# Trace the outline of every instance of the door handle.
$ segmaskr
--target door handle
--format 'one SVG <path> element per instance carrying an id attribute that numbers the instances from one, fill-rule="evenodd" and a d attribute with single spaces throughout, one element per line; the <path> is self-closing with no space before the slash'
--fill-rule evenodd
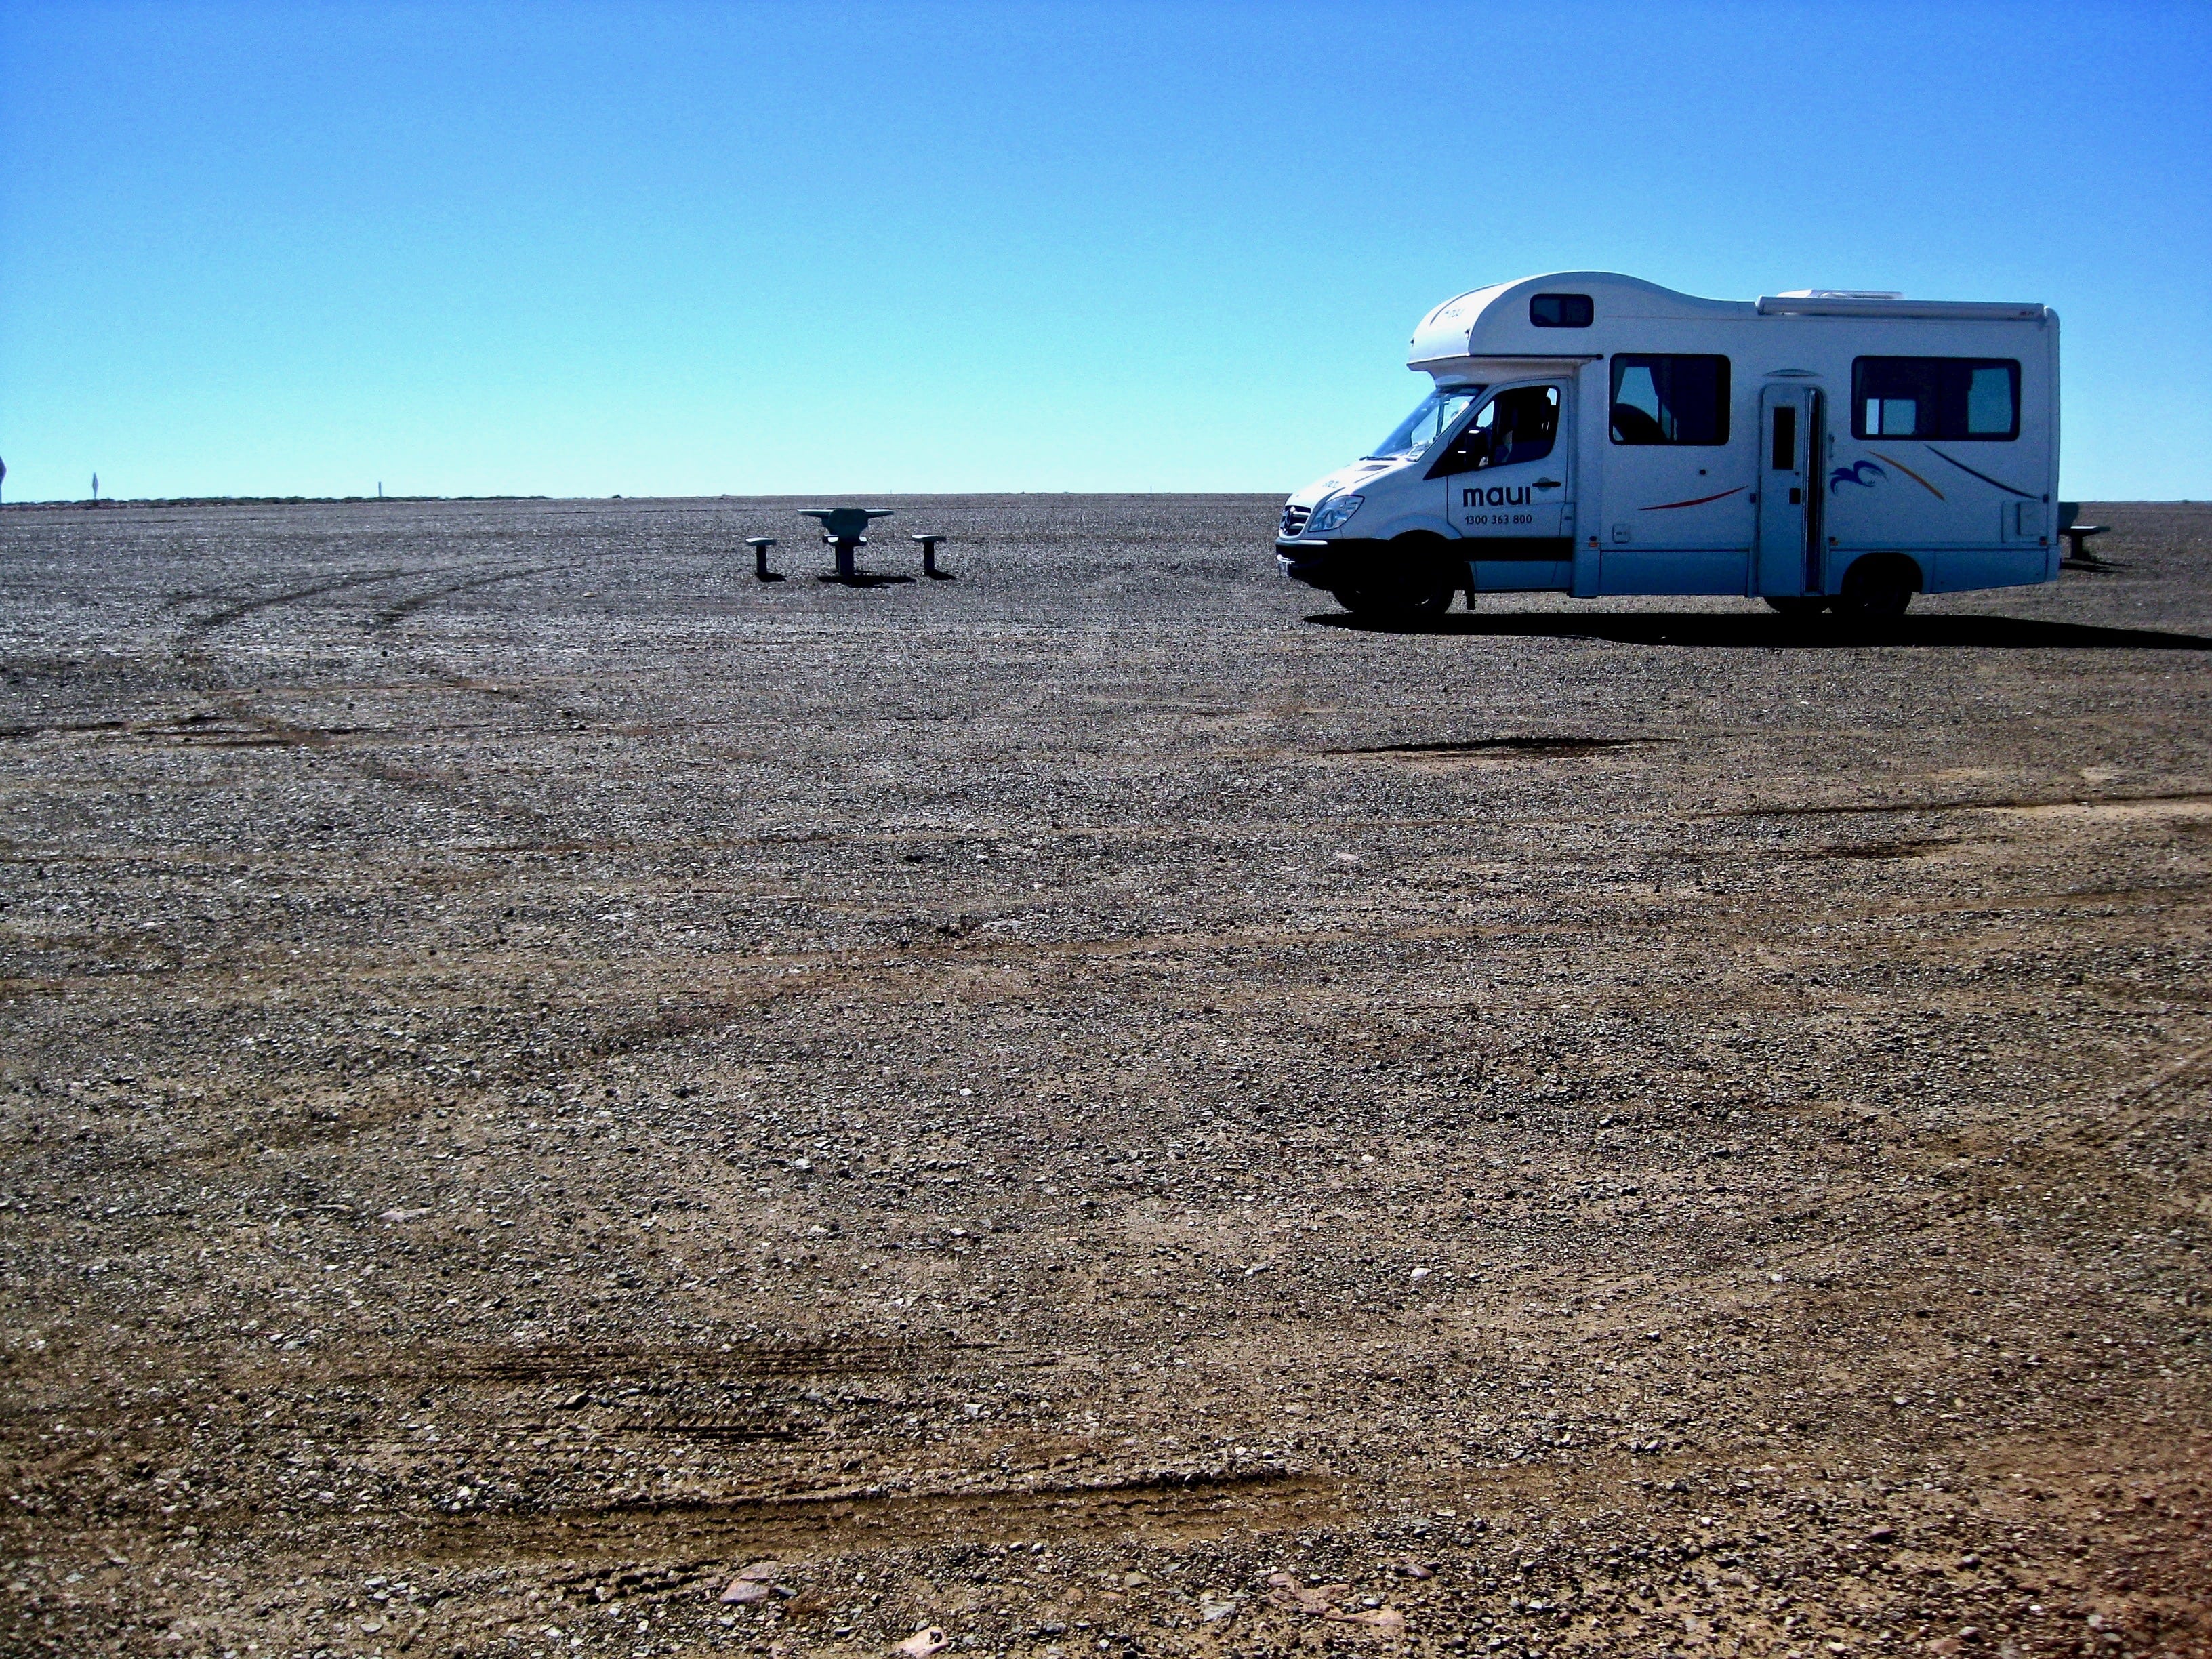
<path id="1" fill-rule="evenodd" d="M 1552 489 L 1560 487 L 1560 481 L 1546 478 L 1540 478 L 1534 482 L 1534 487 L 1540 489 Z"/>

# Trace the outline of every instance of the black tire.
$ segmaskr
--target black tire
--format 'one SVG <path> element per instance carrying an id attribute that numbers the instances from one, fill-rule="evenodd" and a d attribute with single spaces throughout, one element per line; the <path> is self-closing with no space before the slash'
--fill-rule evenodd
<path id="1" fill-rule="evenodd" d="M 1434 620 L 1446 615 L 1457 594 L 1457 587 L 1444 582 L 1420 587 L 1409 584 L 1334 590 L 1339 604 L 1353 616 L 1373 621 L 1399 623 L 1418 623 Z"/>
<path id="2" fill-rule="evenodd" d="M 1376 614 L 1376 607 L 1366 589 L 1346 586 L 1335 587 L 1331 592 L 1338 605 L 1346 611 L 1356 616 L 1370 616 Z"/>
<path id="3" fill-rule="evenodd" d="M 1826 610 L 1829 601 L 1825 596 L 1763 596 L 1764 602 L 1773 611 L 1786 618 L 1806 619 L 1816 616 Z"/>
<path id="4" fill-rule="evenodd" d="M 1447 615 L 1458 595 L 1461 584 L 1449 570 L 1422 573 L 1408 581 L 1399 597 L 1403 614 L 1413 620 L 1426 621 Z"/>
<path id="5" fill-rule="evenodd" d="M 1393 555 L 1403 553 L 1394 567 L 1377 571 L 1372 581 L 1333 589 L 1339 604 L 1357 617 L 1404 624 L 1431 622 L 1448 613 L 1465 580 L 1461 570 L 1452 563 L 1440 538 L 1413 535 L 1392 544 Z"/>
<path id="6" fill-rule="evenodd" d="M 1892 622 L 1904 617 L 1919 584 L 1917 568 L 1905 560 L 1893 556 L 1872 556 L 1856 562 L 1846 574 L 1832 607 L 1838 617 L 1863 623 Z"/>

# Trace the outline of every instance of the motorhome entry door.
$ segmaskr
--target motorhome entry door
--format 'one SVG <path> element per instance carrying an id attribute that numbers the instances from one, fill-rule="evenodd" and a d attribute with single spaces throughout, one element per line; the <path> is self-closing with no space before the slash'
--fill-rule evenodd
<path id="1" fill-rule="evenodd" d="M 1823 523 L 1820 462 L 1825 415 L 1823 393 L 1818 387 L 1800 383 L 1769 383 L 1761 393 L 1756 554 L 1753 562 L 1753 592 L 1759 595 L 1790 597 L 1820 592 L 1819 548 Z"/>

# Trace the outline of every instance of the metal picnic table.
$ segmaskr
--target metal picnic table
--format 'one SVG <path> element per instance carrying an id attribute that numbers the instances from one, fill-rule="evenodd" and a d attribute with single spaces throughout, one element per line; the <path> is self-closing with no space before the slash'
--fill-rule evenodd
<path id="1" fill-rule="evenodd" d="M 894 510 L 838 506 L 830 509 L 800 509 L 800 515 L 813 518 L 823 526 L 824 542 L 834 545 L 836 568 L 833 577 L 824 578 L 849 583 L 859 580 L 854 560 L 857 549 L 866 543 L 866 531 L 873 520 L 892 515 Z"/>

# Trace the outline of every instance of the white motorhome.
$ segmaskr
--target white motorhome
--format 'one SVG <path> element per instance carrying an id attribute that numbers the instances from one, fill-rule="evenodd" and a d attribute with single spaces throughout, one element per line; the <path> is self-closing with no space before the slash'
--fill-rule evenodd
<path id="1" fill-rule="evenodd" d="M 1408 368 L 1432 377 L 1433 389 L 1372 453 L 1297 492 L 1284 507 L 1276 549 L 1284 574 L 1329 592 L 1354 613 L 1437 615 L 1460 592 L 1556 590 L 1575 594 L 1732 594 L 1759 598 L 1784 613 L 1899 617 L 1914 594 L 2053 581 L 2061 558 L 2053 522 L 2058 453 L 2058 319 L 2041 304 L 1911 301 L 1895 295 L 1808 290 L 1739 302 L 1697 299 L 1622 275 L 1573 271 L 1488 287 L 1448 300 L 1423 319 L 1412 338 Z"/>

